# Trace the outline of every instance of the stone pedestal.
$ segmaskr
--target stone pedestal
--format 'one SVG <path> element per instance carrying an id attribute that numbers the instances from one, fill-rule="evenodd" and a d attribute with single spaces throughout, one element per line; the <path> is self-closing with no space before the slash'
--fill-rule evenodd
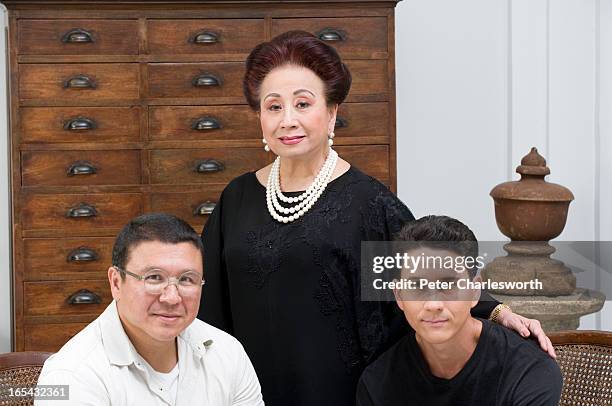
<path id="1" fill-rule="evenodd" d="M 576 329 L 579 327 L 579 320 L 581 316 L 597 312 L 602 308 L 605 302 L 605 297 L 602 293 L 592 290 L 578 288 L 570 295 L 553 297 L 541 296 L 516 296 L 493 294 L 492 296 L 499 301 L 509 305 L 515 312 L 529 318 L 533 318 L 539 320 L 546 332 Z"/>

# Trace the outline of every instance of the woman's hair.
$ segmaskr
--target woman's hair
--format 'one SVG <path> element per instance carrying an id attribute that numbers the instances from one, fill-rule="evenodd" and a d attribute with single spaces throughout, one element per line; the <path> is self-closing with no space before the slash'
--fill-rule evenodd
<path id="1" fill-rule="evenodd" d="M 326 102 L 328 106 L 342 103 L 350 90 L 351 82 L 351 75 L 347 67 L 342 61 L 336 50 L 313 35 L 304 31 L 290 31 L 277 36 L 270 41 L 262 43 L 255 47 L 246 60 L 246 71 L 243 82 L 243 88 L 246 99 L 252 109 L 256 111 L 260 111 L 260 99 L 259 90 L 264 79 L 273 69 L 287 65 L 293 65 L 303 67 L 312 71 L 324 82 Z"/>

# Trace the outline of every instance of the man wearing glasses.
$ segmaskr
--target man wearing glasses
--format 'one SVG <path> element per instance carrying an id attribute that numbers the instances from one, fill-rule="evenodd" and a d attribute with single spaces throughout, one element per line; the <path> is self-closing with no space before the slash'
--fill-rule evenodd
<path id="1" fill-rule="evenodd" d="M 197 319 L 203 280 L 202 243 L 197 233 L 184 221 L 166 214 L 146 214 L 135 219 L 125 226 L 117 237 L 113 250 L 113 265 L 107 270 L 113 301 L 99 317 L 63 346 L 61 350 L 46 361 L 38 381 L 38 385 L 68 385 L 69 400 L 65 403 L 72 405 L 235 405 L 247 406 L 263 404 L 260 385 L 251 363 L 240 343 L 228 334 Z M 61 401 L 49 400 L 48 405 L 59 405 Z M 35 405 L 45 405 L 48 401 L 36 400 Z"/>

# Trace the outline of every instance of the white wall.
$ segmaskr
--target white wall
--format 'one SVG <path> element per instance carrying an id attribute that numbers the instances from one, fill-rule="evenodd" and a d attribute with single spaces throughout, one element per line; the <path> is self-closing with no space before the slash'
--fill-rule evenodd
<path id="1" fill-rule="evenodd" d="M 6 41 L 6 28 L 7 24 L 6 9 L 0 3 L 0 353 L 11 351 L 11 294 L 10 259 L 11 248 L 10 243 L 10 216 L 9 191 L 8 128 L 6 91 L 7 93 L 5 45 Z"/>
<path id="2" fill-rule="evenodd" d="M 503 181 L 519 179 L 514 170 L 532 145 L 546 157 L 552 172 L 547 180 L 568 186 L 575 195 L 575 201 L 571 203 L 567 225 L 559 240 L 612 240 L 612 96 L 612 1 L 606 0 L 403 0 L 396 9 L 396 38 L 398 161 L 398 193 L 418 217 L 427 214 L 447 214 L 466 221 L 481 240 L 504 240 L 496 226 L 490 190 Z M 582 317 L 581 328 L 604 328 L 612 331 L 612 306 L 608 300 L 606 313 Z"/>

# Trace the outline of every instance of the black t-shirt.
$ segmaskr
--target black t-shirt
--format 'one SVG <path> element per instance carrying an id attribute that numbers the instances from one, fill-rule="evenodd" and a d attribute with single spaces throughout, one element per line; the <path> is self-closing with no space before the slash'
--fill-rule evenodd
<path id="1" fill-rule="evenodd" d="M 444 379 L 432 375 L 416 340 L 414 330 L 393 346 L 365 370 L 359 382 L 357 392 L 357 406 L 411 406 L 465 406 L 471 405 L 486 406 L 549 406 L 558 406 L 562 385 L 562 375 L 556 362 L 540 349 L 536 343 L 522 338 L 513 332 L 486 320 L 481 320 L 483 324 L 482 332 L 474 352 L 462 370 L 451 379 Z"/>

